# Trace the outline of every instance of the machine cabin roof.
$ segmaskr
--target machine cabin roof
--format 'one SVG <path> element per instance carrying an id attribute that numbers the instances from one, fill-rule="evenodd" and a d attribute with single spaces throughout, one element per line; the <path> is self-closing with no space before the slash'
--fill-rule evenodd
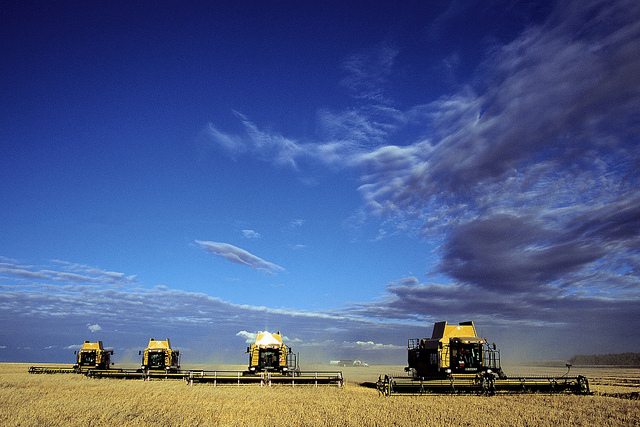
<path id="1" fill-rule="evenodd" d="M 452 339 L 457 339 L 463 342 L 479 342 L 484 340 L 477 336 L 476 330 L 473 321 L 462 322 L 457 325 L 450 325 L 445 321 L 435 323 L 431 339 L 446 343 L 447 343 Z"/>
<path id="2" fill-rule="evenodd" d="M 150 350 L 171 349 L 171 346 L 169 338 L 165 340 L 156 340 L 152 338 L 151 338 L 148 345 L 147 349 Z"/>
<path id="3" fill-rule="evenodd" d="M 271 333 L 267 331 L 259 331 L 256 336 L 255 346 L 262 348 L 279 348 L 283 346 L 282 336 L 278 333 Z"/>
<path id="4" fill-rule="evenodd" d="M 102 341 L 93 342 L 87 341 L 85 341 L 82 346 L 80 350 L 104 350 Z"/>

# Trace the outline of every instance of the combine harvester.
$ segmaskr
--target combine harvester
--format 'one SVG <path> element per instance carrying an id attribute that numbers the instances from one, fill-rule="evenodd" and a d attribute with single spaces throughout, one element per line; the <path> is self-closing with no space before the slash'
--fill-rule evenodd
<path id="1" fill-rule="evenodd" d="M 339 387 L 343 385 L 342 371 L 303 371 L 299 369 L 297 356 L 288 346 L 284 344 L 280 333 L 272 333 L 265 331 L 257 333 L 255 342 L 248 347 L 249 361 L 248 369 L 244 371 L 190 371 L 186 379 L 189 384 L 198 383 L 211 383 L 215 385 L 234 385 L 257 384 L 264 386 L 270 386 L 274 384 L 299 385 L 334 385 Z"/>
<path id="2" fill-rule="evenodd" d="M 180 355 L 179 350 L 173 349 L 168 338 L 165 340 L 157 340 L 151 338 L 147 347 L 144 351 L 138 352 L 142 357 L 141 369 L 91 369 L 86 372 L 86 376 L 94 378 L 108 378 L 141 379 L 148 380 L 153 378 L 172 379 L 183 379 L 188 375 L 188 371 L 180 371 Z"/>
<path id="3" fill-rule="evenodd" d="M 500 361 L 500 352 L 495 345 L 489 345 L 485 339 L 478 337 L 473 322 L 469 321 L 454 325 L 448 325 L 446 321 L 435 323 L 431 339 L 408 339 L 408 367 L 404 369 L 410 375 L 397 377 L 386 375 L 375 383 L 378 389 L 384 396 L 399 395 L 445 394 L 470 393 L 488 395 L 499 393 L 563 393 L 590 394 L 588 379 L 584 376 L 568 377 L 569 370 L 561 377 L 508 376 L 502 371 Z"/>
<path id="4" fill-rule="evenodd" d="M 68 373 L 85 373 L 91 369 L 109 370 L 111 364 L 110 357 L 113 353 L 112 349 L 104 348 L 102 341 L 93 342 L 85 341 L 79 351 L 73 352 L 76 356 L 76 365 L 65 365 L 31 366 L 27 372 L 34 374 Z"/>

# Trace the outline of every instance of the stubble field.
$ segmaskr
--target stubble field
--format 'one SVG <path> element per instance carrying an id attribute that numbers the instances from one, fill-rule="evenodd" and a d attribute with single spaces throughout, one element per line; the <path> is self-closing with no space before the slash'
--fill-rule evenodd
<path id="1" fill-rule="evenodd" d="M 104 379 L 91 379 L 71 374 L 29 375 L 27 364 L 0 364 L 0 426 L 61 425 L 185 425 L 325 426 L 456 425 L 471 426 L 596 425 L 601 426 L 640 425 L 640 369 L 579 369 L 571 374 L 585 374 L 589 377 L 595 396 L 556 395 L 464 396 L 379 397 L 376 390 L 358 386 L 361 381 L 375 381 L 380 373 L 401 371 L 401 367 L 344 368 L 343 372 L 347 381 L 345 387 L 250 387 L 198 385 L 190 386 L 181 381 L 151 381 Z M 562 370 L 547 368 L 518 368 L 518 374 L 546 373 L 563 374 Z"/>

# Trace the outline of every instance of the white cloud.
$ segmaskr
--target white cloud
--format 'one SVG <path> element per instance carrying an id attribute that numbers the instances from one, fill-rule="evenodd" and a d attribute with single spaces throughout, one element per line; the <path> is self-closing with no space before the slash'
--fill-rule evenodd
<path id="1" fill-rule="evenodd" d="M 227 243 L 196 240 L 195 243 L 208 252 L 226 259 L 231 262 L 248 266 L 252 268 L 273 273 L 284 271 L 284 268 L 274 263 L 265 260 L 245 250 Z"/>
<path id="2" fill-rule="evenodd" d="M 87 324 L 87 328 L 92 332 L 96 332 L 102 330 L 102 327 L 98 324 Z"/>
<path id="3" fill-rule="evenodd" d="M 246 340 L 244 341 L 248 344 L 255 342 L 256 336 L 257 334 L 243 330 L 236 333 L 236 337 L 237 336 L 241 337 Z"/>
<path id="4" fill-rule="evenodd" d="M 372 102 L 385 104 L 390 102 L 384 94 L 384 87 L 391 72 L 395 59 L 399 52 L 397 49 L 388 44 L 382 44 L 374 48 L 352 55 L 344 61 L 343 68 L 347 72 L 347 76 L 341 81 L 342 85 L 346 87 L 354 98 L 366 100 Z"/>
<path id="5" fill-rule="evenodd" d="M 4 262 L 0 262 L 0 274 L 8 275 L 16 278 L 29 279 L 51 280 L 59 282 L 72 282 L 90 284 L 127 284 L 135 282 L 135 276 L 132 275 L 128 276 L 123 273 L 104 270 L 80 264 L 66 262 L 59 260 L 52 260 L 52 262 L 62 266 L 62 269 L 40 268 L 29 265 L 21 265 L 18 261 Z"/>
<path id="6" fill-rule="evenodd" d="M 249 229 L 245 229 L 240 231 L 242 232 L 244 238 L 251 239 L 258 239 L 262 237 L 260 233 L 259 233 L 254 230 Z"/>
<path id="7" fill-rule="evenodd" d="M 301 227 L 305 224 L 306 220 L 298 218 L 289 222 L 289 228 L 294 229 L 300 228 Z"/>
<path id="8" fill-rule="evenodd" d="M 71 350 L 77 350 L 81 349 L 82 345 L 78 344 L 74 344 L 64 347 L 64 349 Z"/>

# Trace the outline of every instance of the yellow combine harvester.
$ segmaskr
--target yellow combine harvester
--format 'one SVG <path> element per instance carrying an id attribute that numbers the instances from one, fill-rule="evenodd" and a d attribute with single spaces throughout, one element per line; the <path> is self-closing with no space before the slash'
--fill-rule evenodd
<path id="1" fill-rule="evenodd" d="M 111 364 L 110 357 L 113 353 L 112 349 L 104 348 L 102 341 L 93 342 L 85 341 L 80 349 L 74 352 L 76 356 L 76 364 L 72 366 L 66 365 L 35 366 L 29 367 L 29 373 L 80 373 L 92 369 L 108 370 Z"/>
<path id="2" fill-rule="evenodd" d="M 285 374 L 290 371 L 298 370 L 296 354 L 292 353 L 290 348 L 285 345 L 279 332 L 273 333 L 264 331 L 257 334 L 255 342 L 248 347 L 246 352 L 249 354 L 249 363 L 248 372 L 252 374 L 260 372 L 277 372 Z"/>
<path id="3" fill-rule="evenodd" d="M 139 353 L 142 357 L 141 369 L 144 371 L 150 371 L 157 370 L 169 372 L 175 372 L 179 370 L 180 366 L 180 355 L 179 351 L 172 348 L 168 337 L 166 340 L 157 340 L 151 338 L 147 347 L 144 351 Z"/>
<path id="4" fill-rule="evenodd" d="M 272 333 L 265 331 L 261 331 L 256 334 L 255 342 L 250 345 L 246 351 L 249 355 L 249 363 L 247 371 L 189 371 L 188 384 L 203 382 L 211 383 L 215 385 L 231 385 L 258 384 L 264 386 L 270 386 L 274 384 L 299 385 L 335 385 L 339 387 L 343 385 L 342 371 L 300 371 L 297 362 L 297 355 L 284 343 L 280 332 Z"/>
<path id="5" fill-rule="evenodd" d="M 396 377 L 388 375 L 378 380 L 377 387 L 384 395 L 403 394 L 453 393 L 474 393 L 491 395 L 500 392 L 542 392 L 551 393 L 570 392 L 578 394 L 589 394 L 589 383 L 585 376 L 568 377 L 568 371 L 563 377 L 541 377 L 521 376 L 509 377 L 502 371 L 499 351 L 494 344 L 489 345 L 485 339 L 478 336 L 473 322 L 463 322 L 457 325 L 450 325 L 445 322 L 436 322 L 431 338 L 408 339 L 408 367 L 404 368 L 409 375 Z"/>

